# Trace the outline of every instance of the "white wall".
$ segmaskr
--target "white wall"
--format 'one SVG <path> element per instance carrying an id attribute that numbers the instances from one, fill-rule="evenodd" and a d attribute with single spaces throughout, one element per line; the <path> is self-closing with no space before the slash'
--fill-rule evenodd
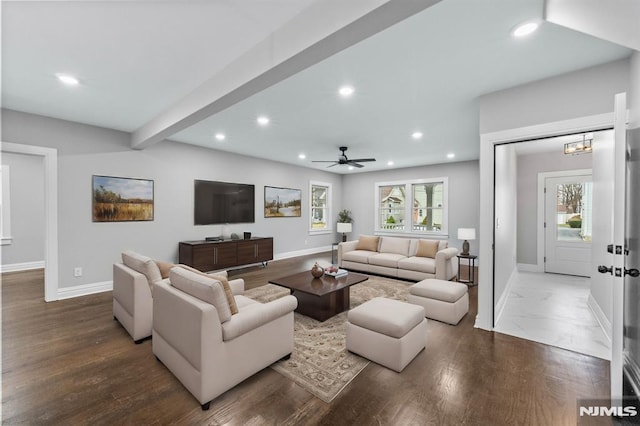
<path id="1" fill-rule="evenodd" d="M 7 110 L 2 110 L 3 141 L 58 148 L 59 288 L 107 282 L 112 279 L 112 263 L 118 260 L 121 250 L 132 249 L 154 258 L 176 262 L 178 242 L 224 233 L 250 231 L 256 236 L 274 236 L 274 255 L 282 256 L 298 252 L 322 250 L 338 239 L 338 234 L 308 235 L 308 218 L 309 180 L 328 182 L 333 185 L 333 203 L 336 213 L 340 208 L 342 177 L 339 175 L 182 144 L 163 142 L 145 150 L 137 151 L 129 149 L 129 134 L 122 132 Z M 155 219 L 150 222 L 92 223 L 91 218 L 91 178 L 93 174 L 150 179 L 154 180 L 155 198 Z M 193 226 L 193 179 L 201 179 L 248 183 L 256 185 L 256 222 L 252 224 L 221 226 Z M 264 218 L 262 209 L 264 185 L 297 188 L 302 190 L 303 205 L 302 218 Z M 83 267 L 83 277 L 73 277 L 73 267 Z"/>
<path id="2" fill-rule="evenodd" d="M 42 157 L 37 156 L 13 154 L 2 154 L 1 162 L 2 166 L 9 166 L 10 174 L 10 193 L 9 197 L 11 212 L 11 229 L 12 243 L 2 247 L 2 256 L 1 263 L 4 270 L 11 265 L 23 264 L 40 263 L 44 261 L 45 224 L 44 219 L 44 167 Z"/>
<path id="3" fill-rule="evenodd" d="M 478 161 L 469 161 L 467 162 L 457 162 L 394 170 L 345 175 L 343 182 L 343 196 L 342 205 L 347 209 L 351 210 L 354 218 L 353 229 L 350 239 L 356 239 L 359 234 L 373 234 L 375 227 L 375 193 L 374 186 L 376 182 L 420 179 L 425 178 L 448 177 L 449 197 L 449 246 L 461 249 L 462 241 L 457 240 L 457 228 L 478 228 L 479 185 L 478 176 Z M 470 241 L 470 250 L 471 254 L 477 254 L 479 240 Z"/>
<path id="4" fill-rule="evenodd" d="M 494 284 L 495 288 L 495 303 L 501 300 L 512 275 L 516 270 L 517 232 L 517 156 L 513 144 L 496 146 L 495 155 L 495 254 L 494 264 L 495 278 Z"/>
<path id="5" fill-rule="evenodd" d="M 537 215 L 538 189 L 538 174 L 544 172 L 584 169 L 590 169 L 592 165 L 592 154 L 578 155 L 565 155 L 562 151 L 521 155 L 517 156 L 517 220 L 518 224 L 517 231 L 517 263 L 537 265 L 537 233 L 539 226 Z"/>

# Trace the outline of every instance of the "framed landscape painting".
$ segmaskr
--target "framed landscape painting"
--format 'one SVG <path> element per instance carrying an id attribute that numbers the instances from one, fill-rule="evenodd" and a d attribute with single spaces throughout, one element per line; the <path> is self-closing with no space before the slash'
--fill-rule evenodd
<path id="1" fill-rule="evenodd" d="M 301 190 L 297 189 L 284 188 L 265 186 L 264 191 L 264 218 L 277 217 L 301 217 Z"/>
<path id="2" fill-rule="evenodd" d="M 92 222 L 150 221 L 154 220 L 154 180 L 92 175 Z"/>

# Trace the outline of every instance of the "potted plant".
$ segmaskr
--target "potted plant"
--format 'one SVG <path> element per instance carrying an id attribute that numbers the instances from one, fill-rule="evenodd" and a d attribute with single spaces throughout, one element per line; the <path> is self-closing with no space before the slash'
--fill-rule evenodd
<path id="1" fill-rule="evenodd" d="M 346 234 L 352 232 L 352 223 L 353 221 L 350 210 L 344 209 L 338 213 L 337 226 L 337 232 L 342 233 L 342 240 L 344 243 L 347 239 Z"/>

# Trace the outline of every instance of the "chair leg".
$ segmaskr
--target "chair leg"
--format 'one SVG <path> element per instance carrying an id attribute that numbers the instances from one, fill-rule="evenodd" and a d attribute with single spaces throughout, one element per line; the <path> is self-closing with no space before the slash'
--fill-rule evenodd
<path id="1" fill-rule="evenodd" d="M 291 357 L 291 353 L 290 353 L 286 355 L 280 359 L 281 361 L 285 360 L 289 360 Z"/>
<path id="2" fill-rule="evenodd" d="M 211 401 L 208 402 L 204 404 L 201 404 L 201 407 L 203 411 L 205 411 L 209 410 L 210 406 L 210 403 Z"/>

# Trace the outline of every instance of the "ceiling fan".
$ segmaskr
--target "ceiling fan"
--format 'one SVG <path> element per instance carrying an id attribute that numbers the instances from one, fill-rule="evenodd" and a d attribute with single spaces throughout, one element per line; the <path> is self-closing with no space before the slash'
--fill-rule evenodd
<path id="1" fill-rule="evenodd" d="M 365 167 L 363 165 L 358 163 L 367 162 L 371 162 L 376 161 L 375 158 L 348 159 L 345 153 L 348 148 L 346 147 L 340 147 L 341 154 L 339 155 L 338 160 L 334 161 L 327 161 L 315 160 L 311 162 L 315 162 L 334 163 L 327 167 L 332 167 L 336 165 L 347 165 L 359 168 Z"/>

